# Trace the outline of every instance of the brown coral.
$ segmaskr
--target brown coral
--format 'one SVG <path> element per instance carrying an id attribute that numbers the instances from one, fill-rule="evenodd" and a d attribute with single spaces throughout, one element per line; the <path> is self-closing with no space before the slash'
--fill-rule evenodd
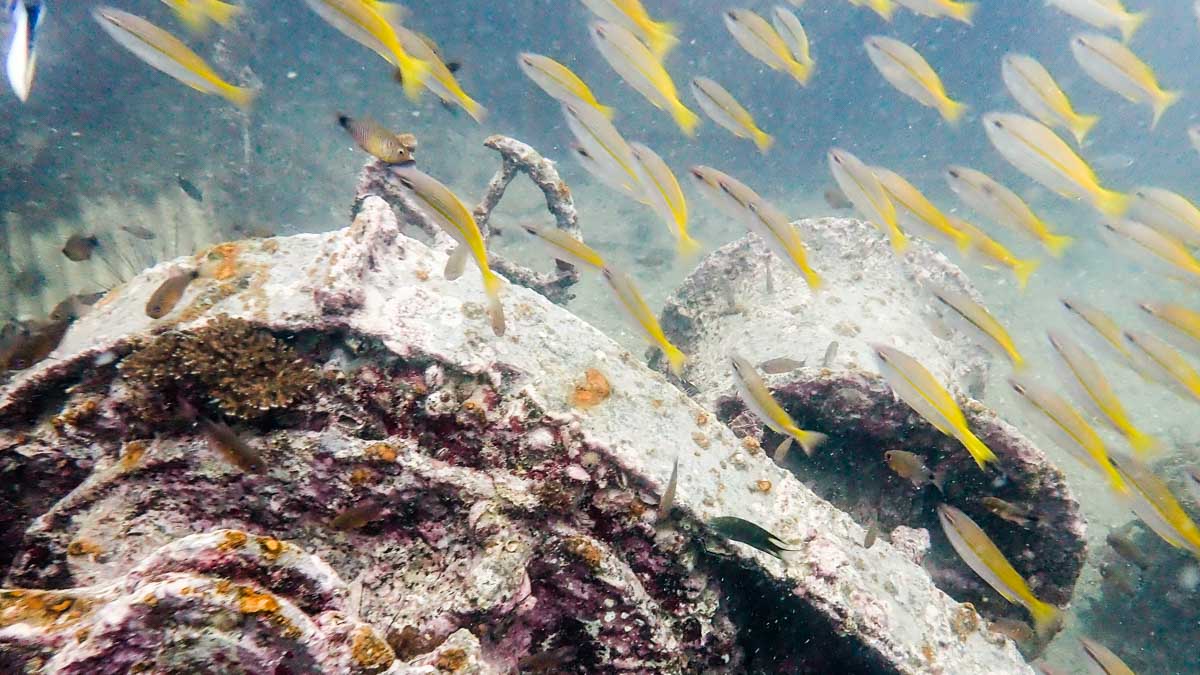
<path id="1" fill-rule="evenodd" d="M 146 340 L 120 364 L 121 373 L 133 385 L 131 394 L 137 416 L 147 422 L 157 421 L 180 400 L 199 405 L 209 401 L 224 415 L 249 420 L 256 419 L 274 410 L 287 407 L 301 398 L 318 383 L 318 377 L 315 371 L 287 345 L 267 331 L 241 319 L 222 315 L 207 324 L 192 331 L 172 331 Z"/>
<path id="2" fill-rule="evenodd" d="M 589 368 L 585 373 L 584 382 L 576 384 L 570 397 L 570 403 L 573 407 L 586 409 L 597 405 L 609 397 L 611 393 L 611 387 L 606 377 L 601 372 L 594 368 Z"/>

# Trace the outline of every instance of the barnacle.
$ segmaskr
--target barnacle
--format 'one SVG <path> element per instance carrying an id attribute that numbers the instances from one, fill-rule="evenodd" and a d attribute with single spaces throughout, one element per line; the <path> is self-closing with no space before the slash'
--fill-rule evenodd
<path id="1" fill-rule="evenodd" d="M 148 422 L 158 419 L 180 399 L 196 403 L 211 402 L 226 416 L 250 420 L 290 405 L 301 398 L 318 383 L 317 372 L 290 348 L 267 331 L 244 320 L 222 315 L 196 330 L 168 332 L 151 338 L 140 345 L 119 365 L 123 376 L 133 385 L 131 393 L 138 417 Z"/>

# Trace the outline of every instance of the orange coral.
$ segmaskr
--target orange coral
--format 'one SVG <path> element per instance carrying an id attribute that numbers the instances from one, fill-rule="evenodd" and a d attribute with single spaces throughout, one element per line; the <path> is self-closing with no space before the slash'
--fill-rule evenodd
<path id="1" fill-rule="evenodd" d="M 274 613 L 280 610 L 280 606 L 274 595 L 268 592 L 261 593 L 249 588 L 243 588 L 240 593 L 239 604 L 239 608 L 244 614 Z"/>
<path id="2" fill-rule="evenodd" d="M 608 398 L 611 393 L 611 387 L 606 377 L 599 371 L 593 368 L 586 370 L 583 383 L 576 384 L 570 398 L 570 403 L 573 407 L 586 409 L 596 406 Z"/>
<path id="3" fill-rule="evenodd" d="M 396 450 L 391 446 L 385 443 L 376 443 L 367 447 L 363 453 L 370 459 L 377 459 L 386 462 L 392 462 L 396 461 L 398 454 Z"/>

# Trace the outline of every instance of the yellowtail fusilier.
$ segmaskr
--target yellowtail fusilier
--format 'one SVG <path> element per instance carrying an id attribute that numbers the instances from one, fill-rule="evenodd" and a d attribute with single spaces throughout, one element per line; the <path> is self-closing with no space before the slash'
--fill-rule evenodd
<path id="1" fill-rule="evenodd" d="M 668 340 L 653 312 L 649 308 L 642 295 L 630 277 L 610 265 L 603 268 L 602 272 L 606 281 L 614 293 L 619 307 L 633 326 L 639 329 L 643 337 L 653 345 L 661 349 L 669 364 L 670 369 L 677 377 L 681 377 L 686 360 L 686 356 Z"/>
<path id="2" fill-rule="evenodd" d="M 589 106 L 563 104 L 563 110 L 568 126 L 596 169 L 595 173 L 607 185 L 640 201 L 646 200 L 632 150 L 625 139 L 601 112 Z"/>
<path id="3" fill-rule="evenodd" d="M 489 267 L 484 240 L 476 222 L 470 211 L 450 189 L 435 179 L 419 170 L 411 164 L 393 166 L 392 170 L 403 187 L 410 192 L 422 210 L 458 242 L 458 247 L 451 255 L 451 260 L 469 255 L 473 257 L 481 272 L 484 289 L 488 297 L 488 313 L 495 335 L 503 335 L 505 331 L 505 319 L 500 298 L 501 280 Z M 448 270 L 453 265 L 448 262 Z"/>
<path id="4" fill-rule="evenodd" d="M 660 156 L 647 146 L 636 142 L 629 145 L 634 159 L 634 166 L 643 189 L 643 194 L 656 214 L 668 227 L 676 241 L 678 255 L 689 257 L 697 253 L 702 245 L 690 236 L 687 228 L 688 216 L 686 201 L 676 177 Z"/>
<path id="5" fill-rule="evenodd" d="M 701 109 L 715 122 L 738 137 L 752 140 L 762 153 L 766 153 L 774 141 L 773 137 L 759 129 L 751 114 L 725 89 L 715 81 L 704 77 L 692 78 L 690 85 L 694 96 Z"/>
<path id="6" fill-rule="evenodd" d="M 984 115 L 983 124 L 993 147 L 1013 166 L 1047 188 L 1065 197 L 1083 199 L 1105 215 L 1121 215 L 1128 207 L 1129 199 L 1127 195 L 1106 188 L 1100 185 L 1093 169 L 1048 127 L 1028 117 L 1010 113 L 991 113 Z"/>
<path id="7" fill-rule="evenodd" d="M 969 429 L 966 419 L 953 396 L 927 369 L 912 357 L 894 348 L 875 343 L 872 347 L 878 360 L 881 372 L 897 396 L 940 432 L 957 439 L 964 445 L 981 469 L 997 461 L 996 455 Z"/>
<path id="8" fill-rule="evenodd" d="M 1140 302 L 1138 308 L 1162 322 L 1173 330 L 1172 336 L 1176 338 L 1175 343 L 1179 346 L 1195 354 L 1200 356 L 1200 312 L 1191 309 L 1178 304 L 1153 302 Z"/>
<path id="9" fill-rule="evenodd" d="M 677 44 L 676 28 L 673 23 L 654 20 L 649 14 L 640 0 L 582 0 L 583 4 L 599 18 L 619 25 L 634 33 L 660 61 L 667 52 Z"/>
<path id="10" fill-rule="evenodd" d="M 201 34 L 205 33 L 213 22 L 228 28 L 232 23 L 243 11 L 242 7 L 217 0 L 163 0 L 164 3 L 171 7 L 184 25 L 194 33 Z"/>
<path id="11" fill-rule="evenodd" d="M 1155 128 L 1163 113 L 1180 97 L 1180 93 L 1162 89 L 1153 70 L 1123 44 L 1111 38 L 1095 33 L 1075 35 L 1070 41 L 1071 50 L 1082 69 L 1099 84 L 1132 102 L 1150 104 L 1153 110 L 1151 129 Z"/>
<path id="12" fill-rule="evenodd" d="M 589 27 L 592 41 L 605 59 L 626 83 L 641 94 L 656 107 L 669 113 L 683 132 L 691 137 L 701 119 L 681 102 L 674 82 L 663 66 L 637 37 L 617 24 L 605 22 L 594 22 Z"/>
<path id="13" fill-rule="evenodd" d="M 415 100 L 419 97 L 421 88 L 429 74 L 429 64 L 410 55 L 402 45 L 393 26 L 399 20 L 393 10 L 398 6 L 388 3 L 381 3 L 368 0 L 305 0 L 306 4 L 325 21 L 349 38 L 374 51 L 398 69 L 398 74 L 408 98 Z"/>
<path id="14" fill-rule="evenodd" d="M 956 228 L 947 217 L 914 186 L 901 175 L 882 167 L 874 166 L 869 168 L 875 175 L 893 204 L 902 207 L 909 216 L 906 220 L 907 224 L 915 224 L 920 228 L 949 239 L 959 251 L 965 253 L 971 245 L 970 237 L 964 232 Z"/>
<path id="15" fill-rule="evenodd" d="M 772 13 L 772 26 L 784 41 L 793 57 L 807 69 L 809 79 L 815 67 L 815 62 L 812 57 L 808 38 L 805 29 L 794 13 L 782 6 L 775 6 Z"/>
<path id="16" fill-rule="evenodd" d="M 553 98 L 563 103 L 574 104 L 582 104 L 592 107 L 609 119 L 613 117 L 613 109 L 600 103 L 587 84 L 566 66 L 546 56 L 526 52 L 518 55 L 518 64 L 522 70 L 536 85 Z"/>
<path id="17" fill-rule="evenodd" d="M 1130 211 L 1130 217 L 1192 246 L 1200 245 L 1200 210 L 1185 197 L 1169 190 L 1153 187 L 1139 187 L 1133 193 Z"/>
<path id="18" fill-rule="evenodd" d="M 1063 249 L 1073 241 L 1070 237 L 1055 234 L 1043 220 L 1037 216 L 1027 204 L 1011 190 L 984 173 L 962 166 L 950 166 L 946 173 L 948 183 L 952 190 L 966 205 L 996 222 L 1015 231 L 1033 236 L 1054 256 L 1061 256 Z"/>
<path id="19" fill-rule="evenodd" d="M 45 5 L 39 0 L 10 0 L 5 8 L 0 8 L 0 58 L 4 59 L 6 76 L 14 92 L 20 101 L 26 102 L 31 92 L 37 64 L 37 47 L 40 25 L 46 14 Z"/>
<path id="20" fill-rule="evenodd" d="M 600 182 L 611 189 L 640 203 L 648 204 L 648 200 L 642 195 L 640 185 L 635 189 L 621 168 L 610 162 L 602 162 L 597 160 L 595 155 L 581 144 L 577 142 L 570 145 L 573 156 L 586 171 Z"/>
<path id="21" fill-rule="evenodd" d="M 833 148 L 828 153 L 828 164 L 835 180 L 845 195 L 854 205 L 859 214 L 871 222 L 888 236 L 893 250 L 897 253 L 902 253 L 908 246 L 907 238 L 898 226 L 895 207 L 877 177 L 866 164 L 849 152 L 838 148 Z"/>
<path id="22" fill-rule="evenodd" d="M 1092 670 L 1100 675 L 1137 675 L 1118 657 L 1103 645 L 1082 636 L 1080 640 L 1083 650 L 1087 657 Z M 1091 0 L 1099 5 L 1100 0 Z"/>
<path id="23" fill-rule="evenodd" d="M 950 18 L 971 25 L 974 14 L 978 7 L 976 2 L 963 2 L 956 0 L 896 0 L 897 4 L 917 14 L 933 18 Z"/>
<path id="24" fill-rule="evenodd" d="M 767 21 L 757 14 L 747 9 L 732 9 L 724 12 L 724 23 L 735 40 L 747 53 L 774 70 L 786 73 L 803 85 L 807 85 L 812 69 L 796 59 L 789 45 L 777 31 Z"/>
<path id="25" fill-rule="evenodd" d="M 972 327 L 982 336 L 985 343 L 994 345 L 1009 358 L 1015 368 L 1019 370 L 1025 366 L 1025 360 L 1018 350 L 1012 337 L 999 321 L 983 306 L 966 295 L 950 289 L 934 287 L 930 287 L 931 294 L 945 305 Z"/>
<path id="26" fill-rule="evenodd" d="M 744 223 L 751 232 L 758 236 L 781 261 L 790 262 L 804 277 L 811 290 L 816 291 L 822 284 L 821 278 L 809 265 L 806 248 L 796 229 L 784 214 L 750 188 L 736 179 L 710 167 L 694 166 L 689 171 L 701 192 L 725 214 Z"/>
<path id="27" fill-rule="evenodd" d="M 992 238 L 980 228 L 962 219 L 950 217 L 950 222 L 959 230 L 967 234 L 971 241 L 970 254 L 979 259 L 984 266 L 992 267 L 998 264 L 1011 270 L 1020 290 L 1025 289 L 1032 274 L 1040 265 L 1040 261 L 1036 259 L 1020 259 L 1002 244 Z"/>
<path id="28" fill-rule="evenodd" d="M 1160 371 L 1160 377 L 1156 378 L 1181 395 L 1200 401 L 1200 375 L 1185 357 L 1164 340 L 1150 333 L 1143 331 L 1129 330 L 1124 334 L 1130 343 L 1136 346 Z"/>
<path id="29" fill-rule="evenodd" d="M 1030 55 L 1011 53 L 1002 58 L 1002 79 L 1013 98 L 1030 114 L 1048 126 L 1061 126 L 1072 133 L 1078 144 L 1082 145 L 1086 135 L 1100 119 L 1096 116 L 1077 113 L 1069 99 L 1045 67 Z"/>
<path id="30" fill-rule="evenodd" d="M 953 548 L 969 567 L 1003 597 L 1010 602 L 1024 606 L 1033 618 L 1036 632 L 1043 637 L 1050 637 L 1061 623 L 1061 610 L 1038 599 L 1033 593 L 1025 579 L 1020 575 L 990 538 L 973 520 L 960 510 L 947 504 L 941 504 L 937 508 L 942 527 Z"/>
<path id="31" fill-rule="evenodd" d="M 257 92 L 248 88 L 238 87 L 226 82 L 199 56 L 171 34 L 140 17 L 109 7 L 98 7 L 93 10 L 93 16 L 103 29 L 116 41 L 146 63 L 192 88 L 206 94 L 216 94 L 243 109 L 249 108 Z"/>
<path id="32" fill-rule="evenodd" d="M 1066 366 L 1068 383 L 1080 390 L 1083 400 L 1108 421 L 1112 427 L 1124 436 L 1135 450 L 1142 453 L 1148 452 L 1158 447 L 1158 440 L 1143 432 L 1134 425 L 1100 366 L 1075 342 L 1059 332 L 1049 330 L 1048 335 L 1051 344 Z"/>
<path id="33" fill-rule="evenodd" d="M 817 432 L 800 429 L 784 408 L 775 400 L 765 383 L 749 361 L 735 353 L 730 355 L 735 385 L 743 402 L 763 423 L 777 433 L 793 439 L 800 444 L 807 456 L 812 456 L 817 447 L 827 439 L 826 435 Z M 784 451 L 776 454 L 775 461 L 783 461 L 786 455 L 786 445 Z"/>
<path id="34" fill-rule="evenodd" d="M 1147 17 L 1147 13 L 1133 13 L 1124 8 L 1120 0 L 1047 0 L 1047 3 L 1074 17 L 1100 29 L 1118 29 L 1127 43 Z"/>
<path id="35" fill-rule="evenodd" d="M 1104 232 L 1110 243 L 1118 251 L 1135 259 L 1152 271 L 1195 284 L 1200 284 L 1200 263 L 1183 243 L 1172 237 L 1142 223 L 1131 220 L 1120 220 L 1103 224 Z"/>
<path id="36" fill-rule="evenodd" d="M 1127 491 L 1124 481 L 1111 464 L 1106 445 L 1100 436 L 1079 411 L 1063 397 L 1051 389 L 1024 375 L 1013 375 L 1008 378 L 1008 382 L 1022 404 L 1030 410 L 1035 424 L 1065 451 L 1086 467 L 1097 471 L 1108 479 L 1110 486 L 1117 495 Z"/>
<path id="37" fill-rule="evenodd" d="M 1195 556 L 1200 557 L 1200 529 L 1184 510 L 1166 484 L 1139 460 L 1131 457 L 1113 456 L 1113 463 L 1130 488 L 1131 506 L 1135 514 L 1157 535 L 1172 546 L 1186 550 Z"/>
<path id="38" fill-rule="evenodd" d="M 525 231 L 543 241 L 550 249 L 553 256 L 558 260 L 583 268 L 601 269 L 605 266 L 605 262 L 599 253 L 562 229 L 539 227 L 535 225 L 527 224 L 522 226 Z"/>
<path id="39" fill-rule="evenodd" d="M 1125 338 L 1123 329 L 1109 315 L 1093 305 L 1079 298 L 1063 298 L 1059 300 L 1063 306 L 1087 325 L 1089 338 L 1093 336 L 1100 339 L 1092 339 L 1091 342 L 1110 354 L 1118 361 L 1132 368 L 1144 376 L 1149 377 L 1145 368 L 1147 364 L 1130 350 Z"/>
<path id="40" fill-rule="evenodd" d="M 941 79 L 928 63 L 915 49 L 904 43 L 889 37 L 876 35 L 867 37 L 864 44 L 870 60 L 883 77 L 896 89 L 925 106 L 935 108 L 947 122 L 956 123 L 966 110 L 967 106 L 948 97 Z"/>
<path id="41" fill-rule="evenodd" d="M 886 21 L 890 22 L 894 14 L 896 6 L 892 0 L 849 0 L 850 4 L 859 7 L 868 7 Z"/>
<path id="42" fill-rule="evenodd" d="M 487 116 L 487 109 L 465 92 L 448 66 L 426 38 L 395 23 L 393 29 L 403 48 L 415 58 L 426 64 L 429 70 L 423 82 L 424 86 L 446 104 L 456 104 L 463 108 L 476 122 L 482 123 Z"/>

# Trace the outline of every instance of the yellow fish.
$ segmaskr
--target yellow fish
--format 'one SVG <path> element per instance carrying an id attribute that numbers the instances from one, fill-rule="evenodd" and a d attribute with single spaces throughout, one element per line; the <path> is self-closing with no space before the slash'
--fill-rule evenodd
<path id="1" fill-rule="evenodd" d="M 907 238 L 898 226 L 895 208 L 878 178 L 865 163 L 851 153 L 839 148 L 833 148 L 828 153 L 828 163 L 835 180 L 844 194 L 854 205 L 859 214 L 888 235 L 893 250 L 898 254 L 902 253 L 907 249 L 908 243 Z"/>
<path id="2" fill-rule="evenodd" d="M 882 373 L 896 395 L 928 422 L 942 433 L 958 439 L 969 452 L 981 469 L 985 469 L 987 465 L 998 461 L 996 455 L 969 429 L 965 417 L 954 398 L 933 376 L 924 366 L 910 356 L 894 348 L 875 343 L 872 347 L 878 360 Z"/>
<path id="3" fill-rule="evenodd" d="M 972 209 L 1009 228 L 1029 234 L 1039 241 L 1055 257 L 1061 256 L 1063 251 L 1073 240 L 1067 236 L 1055 234 L 1043 220 L 1035 214 L 1025 202 L 1011 190 L 984 173 L 962 166 L 950 166 L 946 174 L 948 183 L 957 196 Z"/>
<path id="4" fill-rule="evenodd" d="M 1074 136 L 1078 144 L 1082 145 L 1085 137 L 1099 120 L 1098 116 L 1081 114 L 1076 111 L 1068 98 L 1045 67 L 1032 56 L 1010 52 L 1002 58 L 1002 79 L 1013 98 L 1029 113 L 1048 126 L 1060 126 L 1069 130 Z"/>
<path id="5" fill-rule="evenodd" d="M 1165 189 L 1153 187 L 1139 187 L 1133 193 L 1130 214 L 1132 218 L 1173 237 L 1193 246 L 1200 245 L 1200 210 L 1186 198 L 1179 194 Z"/>
<path id="6" fill-rule="evenodd" d="M 1007 247 L 993 239 L 985 232 L 971 223 L 951 216 L 950 221 L 958 229 L 966 233 L 971 241 L 971 252 L 976 254 L 984 260 L 983 265 L 998 264 L 1011 270 L 1017 282 L 1019 289 L 1024 290 L 1032 273 L 1040 266 L 1040 261 L 1036 259 L 1019 259 Z"/>
<path id="7" fill-rule="evenodd" d="M 773 137 L 760 129 L 750 113 L 722 86 L 709 78 L 697 77 L 691 81 L 691 88 L 694 96 L 700 107 L 712 120 L 738 137 L 751 139 L 762 153 L 766 153 L 774 141 Z"/>
<path id="8" fill-rule="evenodd" d="M 674 82 L 664 67 L 638 39 L 626 29 L 614 23 L 594 22 L 588 27 L 592 40 L 605 59 L 621 77 L 624 81 L 641 94 L 657 108 L 669 112 L 685 135 L 692 136 L 700 121 L 699 117 L 681 102 Z"/>
<path id="9" fill-rule="evenodd" d="M 404 50 L 428 66 L 428 74 L 422 84 L 444 102 L 459 104 L 477 123 L 482 123 L 487 115 L 487 109 L 467 94 L 463 89 L 452 72 L 429 41 L 424 37 L 397 24 L 392 26 Z"/>
<path id="10" fill-rule="evenodd" d="M 649 49 L 659 61 L 678 43 L 675 25 L 669 22 L 656 21 L 649 14 L 640 0 L 582 0 L 583 4 L 598 17 L 621 26 L 634 33 Z"/>
<path id="11" fill-rule="evenodd" d="M 896 0 L 897 4 L 910 10 L 917 14 L 933 18 L 947 17 L 971 25 L 978 6 L 975 2 L 962 2 L 955 0 Z"/>
<path id="12" fill-rule="evenodd" d="M 682 352 L 668 340 L 657 319 L 647 304 L 631 278 L 610 265 L 603 268 L 602 273 L 606 281 L 614 292 L 620 308 L 634 326 L 640 329 L 643 335 L 650 343 L 659 347 L 668 360 L 670 369 L 677 377 L 681 377 L 687 358 Z"/>
<path id="13" fill-rule="evenodd" d="M 1124 436 L 1135 450 L 1141 453 L 1145 453 L 1155 449 L 1158 445 L 1157 439 L 1143 432 L 1134 425 L 1120 400 L 1099 365 L 1077 344 L 1062 334 L 1055 331 L 1048 331 L 1051 344 L 1066 365 L 1071 378 L 1082 390 L 1085 399 L 1108 420 L 1112 427 Z"/>
<path id="14" fill-rule="evenodd" d="M 1200 375 L 1187 359 L 1161 338 L 1147 332 L 1130 330 L 1125 333 L 1126 338 L 1146 355 L 1161 371 L 1165 377 L 1158 378 L 1183 395 L 1200 401 Z"/>
<path id="15" fill-rule="evenodd" d="M 557 260 L 564 261 L 581 268 L 593 268 L 599 270 L 605 266 L 605 262 L 600 254 L 581 241 L 573 237 L 567 232 L 556 227 L 550 228 L 544 228 L 529 224 L 521 226 L 530 234 L 537 237 L 548 245 Z"/>
<path id="16" fill-rule="evenodd" d="M 1071 40 L 1071 48 L 1076 60 L 1084 71 L 1099 84 L 1134 103 L 1144 102 L 1150 104 L 1153 110 L 1151 129 L 1155 128 L 1163 113 L 1179 99 L 1181 93 L 1162 89 L 1153 70 L 1124 45 L 1117 41 L 1099 34 L 1087 33 L 1074 36 Z"/>
<path id="17" fill-rule="evenodd" d="M 93 16 L 103 29 L 116 41 L 146 63 L 192 88 L 203 93 L 219 95 L 242 109 L 249 109 L 257 92 L 252 89 L 234 86 L 225 81 L 199 56 L 171 34 L 140 17 L 109 7 L 93 8 Z"/>
<path id="18" fill-rule="evenodd" d="M 968 566 L 1004 598 L 1010 602 L 1024 606 L 1034 619 L 1035 631 L 1040 635 L 1047 638 L 1061 625 L 1062 617 L 1059 609 L 1038 599 L 1033 593 L 1025 579 L 1015 570 L 1003 554 L 982 529 L 961 510 L 946 504 L 940 504 L 937 508 L 940 522 L 947 537 L 955 550 Z"/>
<path id="19" fill-rule="evenodd" d="M 1107 314 L 1098 308 L 1078 298 L 1063 298 L 1059 301 L 1068 310 L 1080 318 L 1095 334 L 1101 338 L 1100 344 L 1105 348 L 1115 353 L 1121 361 L 1140 372 L 1141 364 L 1136 360 L 1134 355 L 1127 347 L 1123 329 Z"/>
<path id="20" fill-rule="evenodd" d="M 1165 272 L 1170 276 L 1180 278 L 1194 284 L 1200 283 L 1200 263 L 1183 243 L 1142 223 L 1130 220 L 1103 223 L 1104 230 L 1117 248 L 1138 259 L 1157 271 L 1160 264 L 1165 263 L 1171 268 Z"/>
<path id="21" fill-rule="evenodd" d="M 983 124 L 993 146 L 1008 162 L 1034 180 L 1064 197 L 1085 199 L 1103 214 L 1120 215 L 1128 209 L 1129 197 L 1100 185 L 1093 169 L 1049 128 L 1037 121 L 1024 116 L 1010 113 L 990 113 L 983 116 Z"/>
<path id="22" fill-rule="evenodd" d="M 1138 305 L 1143 311 L 1161 321 L 1179 333 L 1184 339 L 1185 348 L 1194 353 L 1200 354 L 1200 312 L 1188 308 L 1178 304 L 1170 303 L 1142 302 Z"/>
<path id="23" fill-rule="evenodd" d="M 1082 464 L 1103 474 L 1116 494 L 1125 494 L 1128 489 L 1124 481 L 1112 465 L 1104 441 L 1083 416 L 1062 396 L 1027 376 L 1015 375 L 1008 378 L 1009 385 L 1018 395 L 1021 402 L 1035 412 L 1033 416 L 1043 430 L 1063 449 Z"/>
<path id="24" fill-rule="evenodd" d="M 766 384 L 750 362 L 744 358 L 735 353 L 730 355 L 734 377 L 734 383 L 742 400 L 753 413 L 766 425 L 777 433 L 792 438 L 801 445 L 807 455 L 812 456 L 816 448 L 826 440 L 827 436 L 818 432 L 809 431 L 799 428 L 784 408 L 775 400 Z M 775 457 L 776 461 L 783 461 L 786 451 Z"/>
<path id="25" fill-rule="evenodd" d="M 576 155 L 582 160 L 586 158 L 584 166 L 608 186 L 645 203 L 644 188 L 640 180 L 632 150 L 625 139 L 604 114 L 588 105 L 563 104 L 563 110 L 568 126 L 586 153 Z"/>
<path id="26" fill-rule="evenodd" d="M 908 221 L 918 223 L 922 226 L 930 228 L 937 234 L 949 238 L 963 254 L 969 249 L 971 242 L 969 235 L 954 226 L 949 219 L 914 186 L 901 175 L 882 167 L 874 166 L 869 169 L 875 174 L 890 200 L 901 207 L 912 216 Z"/>
<path id="27" fill-rule="evenodd" d="M 1149 15 L 1145 13 L 1133 13 L 1128 11 L 1119 0 L 1046 0 L 1048 4 L 1097 28 L 1103 29 L 1116 28 L 1120 31 L 1125 42 L 1130 41 L 1136 31 Z"/>
<path id="28" fill-rule="evenodd" d="M 690 236 L 687 229 L 688 217 L 686 201 L 676 177 L 664 161 L 651 149 L 643 144 L 634 142 L 630 144 L 639 180 L 644 189 L 644 194 L 653 210 L 668 227 L 676 240 L 678 254 L 686 258 L 692 256 L 699 251 L 702 245 Z"/>
<path id="29" fill-rule="evenodd" d="M 781 6 L 777 6 L 773 9 L 772 18 L 772 25 L 788 47 L 794 59 L 803 65 L 807 70 L 810 78 L 812 72 L 815 68 L 815 62 L 811 55 L 810 45 L 805 29 L 794 13 Z"/>
<path id="30" fill-rule="evenodd" d="M 850 4 L 859 7 L 868 7 L 886 21 L 891 21 L 895 11 L 895 5 L 892 0 L 849 0 Z"/>
<path id="31" fill-rule="evenodd" d="M 448 187 L 409 164 L 393 165 L 391 169 L 403 187 L 410 192 L 421 209 L 458 242 L 458 247 L 451 255 L 451 260 L 471 255 L 480 269 L 484 288 L 489 300 L 488 313 L 494 333 L 499 337 L 505 333 L 505 319 L 499 295 L 502 283 L 497 275 L 490 269 L 484 240 L 472 213 Z M 456 268 L 461 269 L 461 265 L 448 262 L 447 269 Z"/>
<path id="32" fill-rule="evenodd" d="M 774 70 L 789 74 L 802 85 L 806 85 L 811 75 L 811 68 L 798 60 L 793 53 L 791 47 L 777 31 L 763 18 L 750 10 L 742 9 L 732 9 L 724 12 L 724 23 L 731 34 L 745 51 Z"/>
<path id="33" fill-rule="evenodd" d="M 1184 549 L 1200 558 L 1200 529 L 1184 510 L 1165 483 L 1138 459 L 1114 456 L 1113 462 L 1129 486 L 1132 499 L 1130 503 L 1136 515 L 1161 538 L 1173 547 Z"/>
<path id="34" fill-rule="evenodd" d="M 585 104 L 595 109 L 609 119 L 613 118 L 614 110 L 601 104 L 586 83 L 567 67 L 551 58 L 537 54 L 525 52 L 518 55 L 518 63 L 523 72 L 539 87 L 549 95 L 561 102 L 571 104 Z"/>
<path id="35" fill-rule="evenodd" d="M 999 321 L 983 306 L 964 294 L 950 289 L 931 287 L 930 292 L 940 301 L 971 325 L 988 340 L 998 346 L 1018 370 L 1024 368 L 1025 360 L 1018 350 L 1011 336 Z"/>
<path id="36" fill-rule="evenodd" d="M 412 100 L 417 100 L 430 68 L 429 64 L 410 55 L 402 45 L 394 29 L 394 24 L 398 22 L 397 15 L 400 11 L 396 5 L 366 0 L 305 0 L 306 4 L 325 21 L 348 37 L 375 52 L 398 69 L 398 78 L 402 83 L 407 96 Z"/>
<path id="37" fill-rule="evenodd" d="M 967 106 L 948 97 L 941 79 L 928 63 L 916 50 L 904 43 L 889 37 L 874 35 L 867 38 L 864 43 L 869 58 L 881 75 L 896 89 L 925 106 L 936 109 L 948 123 L 956 123 L 966 110 Z"/>
<path id="38" fill-rule="evenodd" d="M 223 27 L 228 27 L 244 11 L 242 7 L 217 0 L 161 0 L 174 10 L 182 23 L 195 34 L 202 34 L 207 32 L 211 22 L 215 22 Z"/>

